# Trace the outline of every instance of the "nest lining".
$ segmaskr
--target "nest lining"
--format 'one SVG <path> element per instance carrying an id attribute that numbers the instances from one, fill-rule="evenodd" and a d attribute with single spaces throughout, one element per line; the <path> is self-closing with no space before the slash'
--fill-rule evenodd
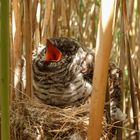
<path id="1" fill-rule="evenodd" d="M 47 105 L 36 100 L 27 99 L 23 98 L 25 99 L 17 99 L 13 101 L 12 100 L 10 112 L 11 110 L 10 117 L 10 126 L 11 140 L 86 140 L 87 136 L 87 129 L 89 121 L 89 106 L 90 102 L 88 101 L 78 106 L 70 106 L 63 108 Z M 106 121 L 106 119 L 104 116 L 103 127 L 103 132 L 102 134 L 104 138 L 108 137 L 108 134 L 111 134 L 112 127 L 109 126 Z"/>

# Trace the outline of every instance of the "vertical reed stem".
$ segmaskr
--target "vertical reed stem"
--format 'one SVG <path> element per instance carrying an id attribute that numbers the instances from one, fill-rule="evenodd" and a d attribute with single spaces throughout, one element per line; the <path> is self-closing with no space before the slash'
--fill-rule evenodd
<path id="1" fill-rule="evenodd" d="M 25 35 L 25 40 L 26 56 L 26 94 L 30 96 L 31 98 L 32 96 L 32 1 L 27 0 L 23 1 L 25 2 L 25 21 L 24 25 Z"/>
<path id="2" fill-rule="evenodd" d="M 100 19 L 98 29 L 97 40 L 96 47 L 95 66 L 93 80 L 94 85 L 93 88 L 93 92 L 91 97 L 90 116 L 88 132 L 88 140 L 99 140 L 101 136 L 102 128 L 102 121 L 104 109 L 105 96 L 106 90 L 108 70 L 109 58 L 112 45 L 112 28 L 114 11 L 115 1 L 111 0 L 106 1 L 102 0 L 101 3 L 101 8 Z"/>
<path id="3" fill-rule="evenodd" d="M 0 23 L 1 21 L 0 26 L 0 94 L 1 112 L 1 140 L 9 140 L 10 135 L 9 120 L 9 86 L 9 1 L 7 0 L 0 0 Z"/>

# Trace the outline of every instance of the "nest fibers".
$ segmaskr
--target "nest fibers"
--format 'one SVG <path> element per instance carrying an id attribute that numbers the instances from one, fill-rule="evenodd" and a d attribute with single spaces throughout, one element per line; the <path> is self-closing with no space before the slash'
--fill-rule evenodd
<path id="1" fill-rule="evenodd" d="M 34 101 L 27 99 L 23 98 L 25 99 L 17 99 L 11 102 L 11 109 L 10 122 L 11 140 L 86 140 L 87 138 L 87 129 L 89 121 L 89 101 L 83 104 L 82 103 L 78 106 L 70 106 L 65 108 L 61 108 L 48 105 L 41 103 L 36 100 Z M 103 131 L 102 136 L 103 134 L 104 139 L 107 139 L 108 135 L 111 135 L 112 129 L 111 125 L 109 125 L 104 116 L 103 127 Z"/>

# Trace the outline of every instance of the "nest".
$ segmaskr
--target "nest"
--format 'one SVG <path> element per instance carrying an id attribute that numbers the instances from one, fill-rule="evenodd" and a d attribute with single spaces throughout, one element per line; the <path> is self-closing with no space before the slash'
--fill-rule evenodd
<path id="1" fill-rule="evenodd" d="M 11 140 L 85 140 L 87 137 L 87 131 L 89 120 L 89 101 L 85 102 L 85 103 L 78 106 L 71 106 L 63 108 L 56 107 L 44 104 L 44 103 L 39 102 L 36 100 L 27 99 L 23 98 L 25 99 L 17 99 L 13 101 L 12 100 L 11 107 L 10 126 Z M 107 123 L 106 118 L 107 117 L 104 117 L 103 126 L 103 131 L 102 136 L 103 136 L 105 140 L 112 132 L 112 127 Z"/>

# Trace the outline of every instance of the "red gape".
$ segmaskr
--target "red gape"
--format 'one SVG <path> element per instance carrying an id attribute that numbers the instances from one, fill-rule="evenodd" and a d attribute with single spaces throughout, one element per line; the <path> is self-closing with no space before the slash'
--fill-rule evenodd
<path id="1" fill-rule="evenodd" d="M 61 51 L 54 46 L 51 41 L 47 40 L 47 45 L 48 49 L 46 53 L 46 61 L 53 61 L 57 62 L 61 60 L 62 56 L 62 55 Z"/>

